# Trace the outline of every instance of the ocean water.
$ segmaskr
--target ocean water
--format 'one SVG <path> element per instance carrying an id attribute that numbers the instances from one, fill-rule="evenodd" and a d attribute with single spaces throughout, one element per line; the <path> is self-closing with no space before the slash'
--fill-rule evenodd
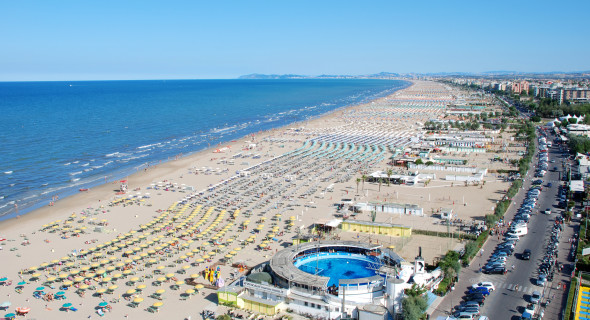
<path id="1" fill-rule="evenodd" d="M 408 82 L 391 80 L 192 80 L 124 81 L 44 82 L 0 82 L 0 220 L 15 216 L 15 203 L 21 215 L 48 202 L 54 194 L 61 198 L 76 193 L 80 189 L 119 179 L 142 168 L 146 165 L 168 160 L 180 154 L 185 155 L 256 132 L 315 117 L 339 108 L 369 101 L 408 86 Z"/>

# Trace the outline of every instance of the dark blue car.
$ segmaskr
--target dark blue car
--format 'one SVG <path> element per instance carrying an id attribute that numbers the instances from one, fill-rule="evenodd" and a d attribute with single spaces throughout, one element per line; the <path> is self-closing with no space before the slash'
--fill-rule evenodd
<path id="1" fill-rule="evenodd" d="M 480 293 L 485 296 L 486 296 L 490 294 L 490 291 L 485 287 L 478 287 L 476 288 L 470 287 L 468 292 L 469 294 L 476 293 Z"/>

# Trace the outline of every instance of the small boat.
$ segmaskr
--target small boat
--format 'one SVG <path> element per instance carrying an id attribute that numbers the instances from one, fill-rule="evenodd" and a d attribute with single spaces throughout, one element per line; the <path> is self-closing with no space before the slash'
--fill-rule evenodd
<path id="1" fill-rule="evenodd" d="M 87 188 L 80 188 L 79 191 L 81 192 L 85 191 L 89 191 L 89 189 Z"/>

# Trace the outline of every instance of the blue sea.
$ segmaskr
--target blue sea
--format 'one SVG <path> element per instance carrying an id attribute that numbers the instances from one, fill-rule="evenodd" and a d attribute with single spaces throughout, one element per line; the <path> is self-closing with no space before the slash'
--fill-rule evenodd
<path id="1" fill-rule="evenodd" d="M 0 82 L 0 220 L 15 216 L 15 203 L 20 214 L 47 204 L 54 194 L 62 198 L 75 193 L 81 188 L 92 187 L 105 182 L 122 178 L 146 165 L 168 160 L 180 154 L 185 155 L 253 133 L 316 117 L 343 107 L 361 103 L 390 94 L 410 84 L 406 82 L 393 80 L 180 80 L 116 81 L 36 82 Z"/>

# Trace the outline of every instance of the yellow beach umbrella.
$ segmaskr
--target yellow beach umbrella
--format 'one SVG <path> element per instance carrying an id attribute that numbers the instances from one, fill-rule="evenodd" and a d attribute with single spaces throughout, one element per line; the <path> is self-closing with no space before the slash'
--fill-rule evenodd
<path id="1" fill-rule="evenodd" d="M 179 285 L 183 285 L 186 283 L 182 280 L 178 280 L 180 281 L 176 281 L 175 284 L 181 286 Z"/>
<path id="2" fill-rule="evenodd" d="M 162 294 L 166 291 L 164 289 L 160 289 L 155 292 L 157 294 Z"/>
<path id="3" fill-rule="evenodd" d="M 125 292 L 128 294 L 133 294 L 137 291 L 134 289 L 130 289 Z"/>
<path id="4" fill-rule="evenodd" d="M 141 290 L 146 288 L 147 286 L 145 284 L 141 284 L 137 286 L 137 289 Z"/>
<path id="5" fill-rule="evenodd" d="M 163 304 L 163 302 L 159 301 L 160 302 L 156 302 L 153 304 L 154 305 L 152 306 L 157 308 L 162 306 Z"/>
<path id="6" fill-rule="evenodd" d="M 96 291 L 96 292 L 100 294 L 107 292 L 106 291 L 106 289 L 105 288 L 101 288 Z"/>
<path id="7" fill-rule="evenodd" d="M 68 286 L 72 285 L 73 283 L 72 281 L 68 280 L 67 280 L 63 282 L 63 285 Z"/>
<path id="8" fill-rule="evenodd" d="M 164 277 L 158 277 L 156 280 L 160 282 L 162 282 L 166 280 L 166 278 Z"/>
<path id="9" fill-rule="evenodd" d="M 116 285 L 112 285 L 107 288 L 112 291 L 113 290 L 117 289 L 119 287 Z"/>
<path id="10" fill-rule="evenodd" d="M 56 280 L 56 277 L 52 277 L 54 276 L 50 277 L 46 280 L 49 282 L 52 282 Z"/>
<path id="11" fill-rule="evenodd" d="M 78 289 L 79 289 L 83 290 L 88 289 L 89 286 L 87 284 L 84 284 L 80 285 Z"/>
<path id="12" fill-rule="evenodd" d="M 187 289 L 185 292 L 185 293 L 191 295 L 189 294 L 194 294 L 195 292 L 195 290 L 193 289 Z"/>
<path id="13" fill-rule="evenodd" d="M 200 289 L 204 288 L 204 285 L 200 284 L 198 284 L 193 287 L 196 289 Z"/>
<path id="14" fill-rule="evenodd" d="M 133 277 L 129 279 L 129 281 L 134 282 L 140 281 L 139 280 L 139 278 L 137 277 Z"/>
<path id="15" fill-rule="evenodd" d="M 133 302 L 138 303 L 142 302 L 144 299 L 139 297 L 137 299 L 136 297 L 133 301 Z"/>

